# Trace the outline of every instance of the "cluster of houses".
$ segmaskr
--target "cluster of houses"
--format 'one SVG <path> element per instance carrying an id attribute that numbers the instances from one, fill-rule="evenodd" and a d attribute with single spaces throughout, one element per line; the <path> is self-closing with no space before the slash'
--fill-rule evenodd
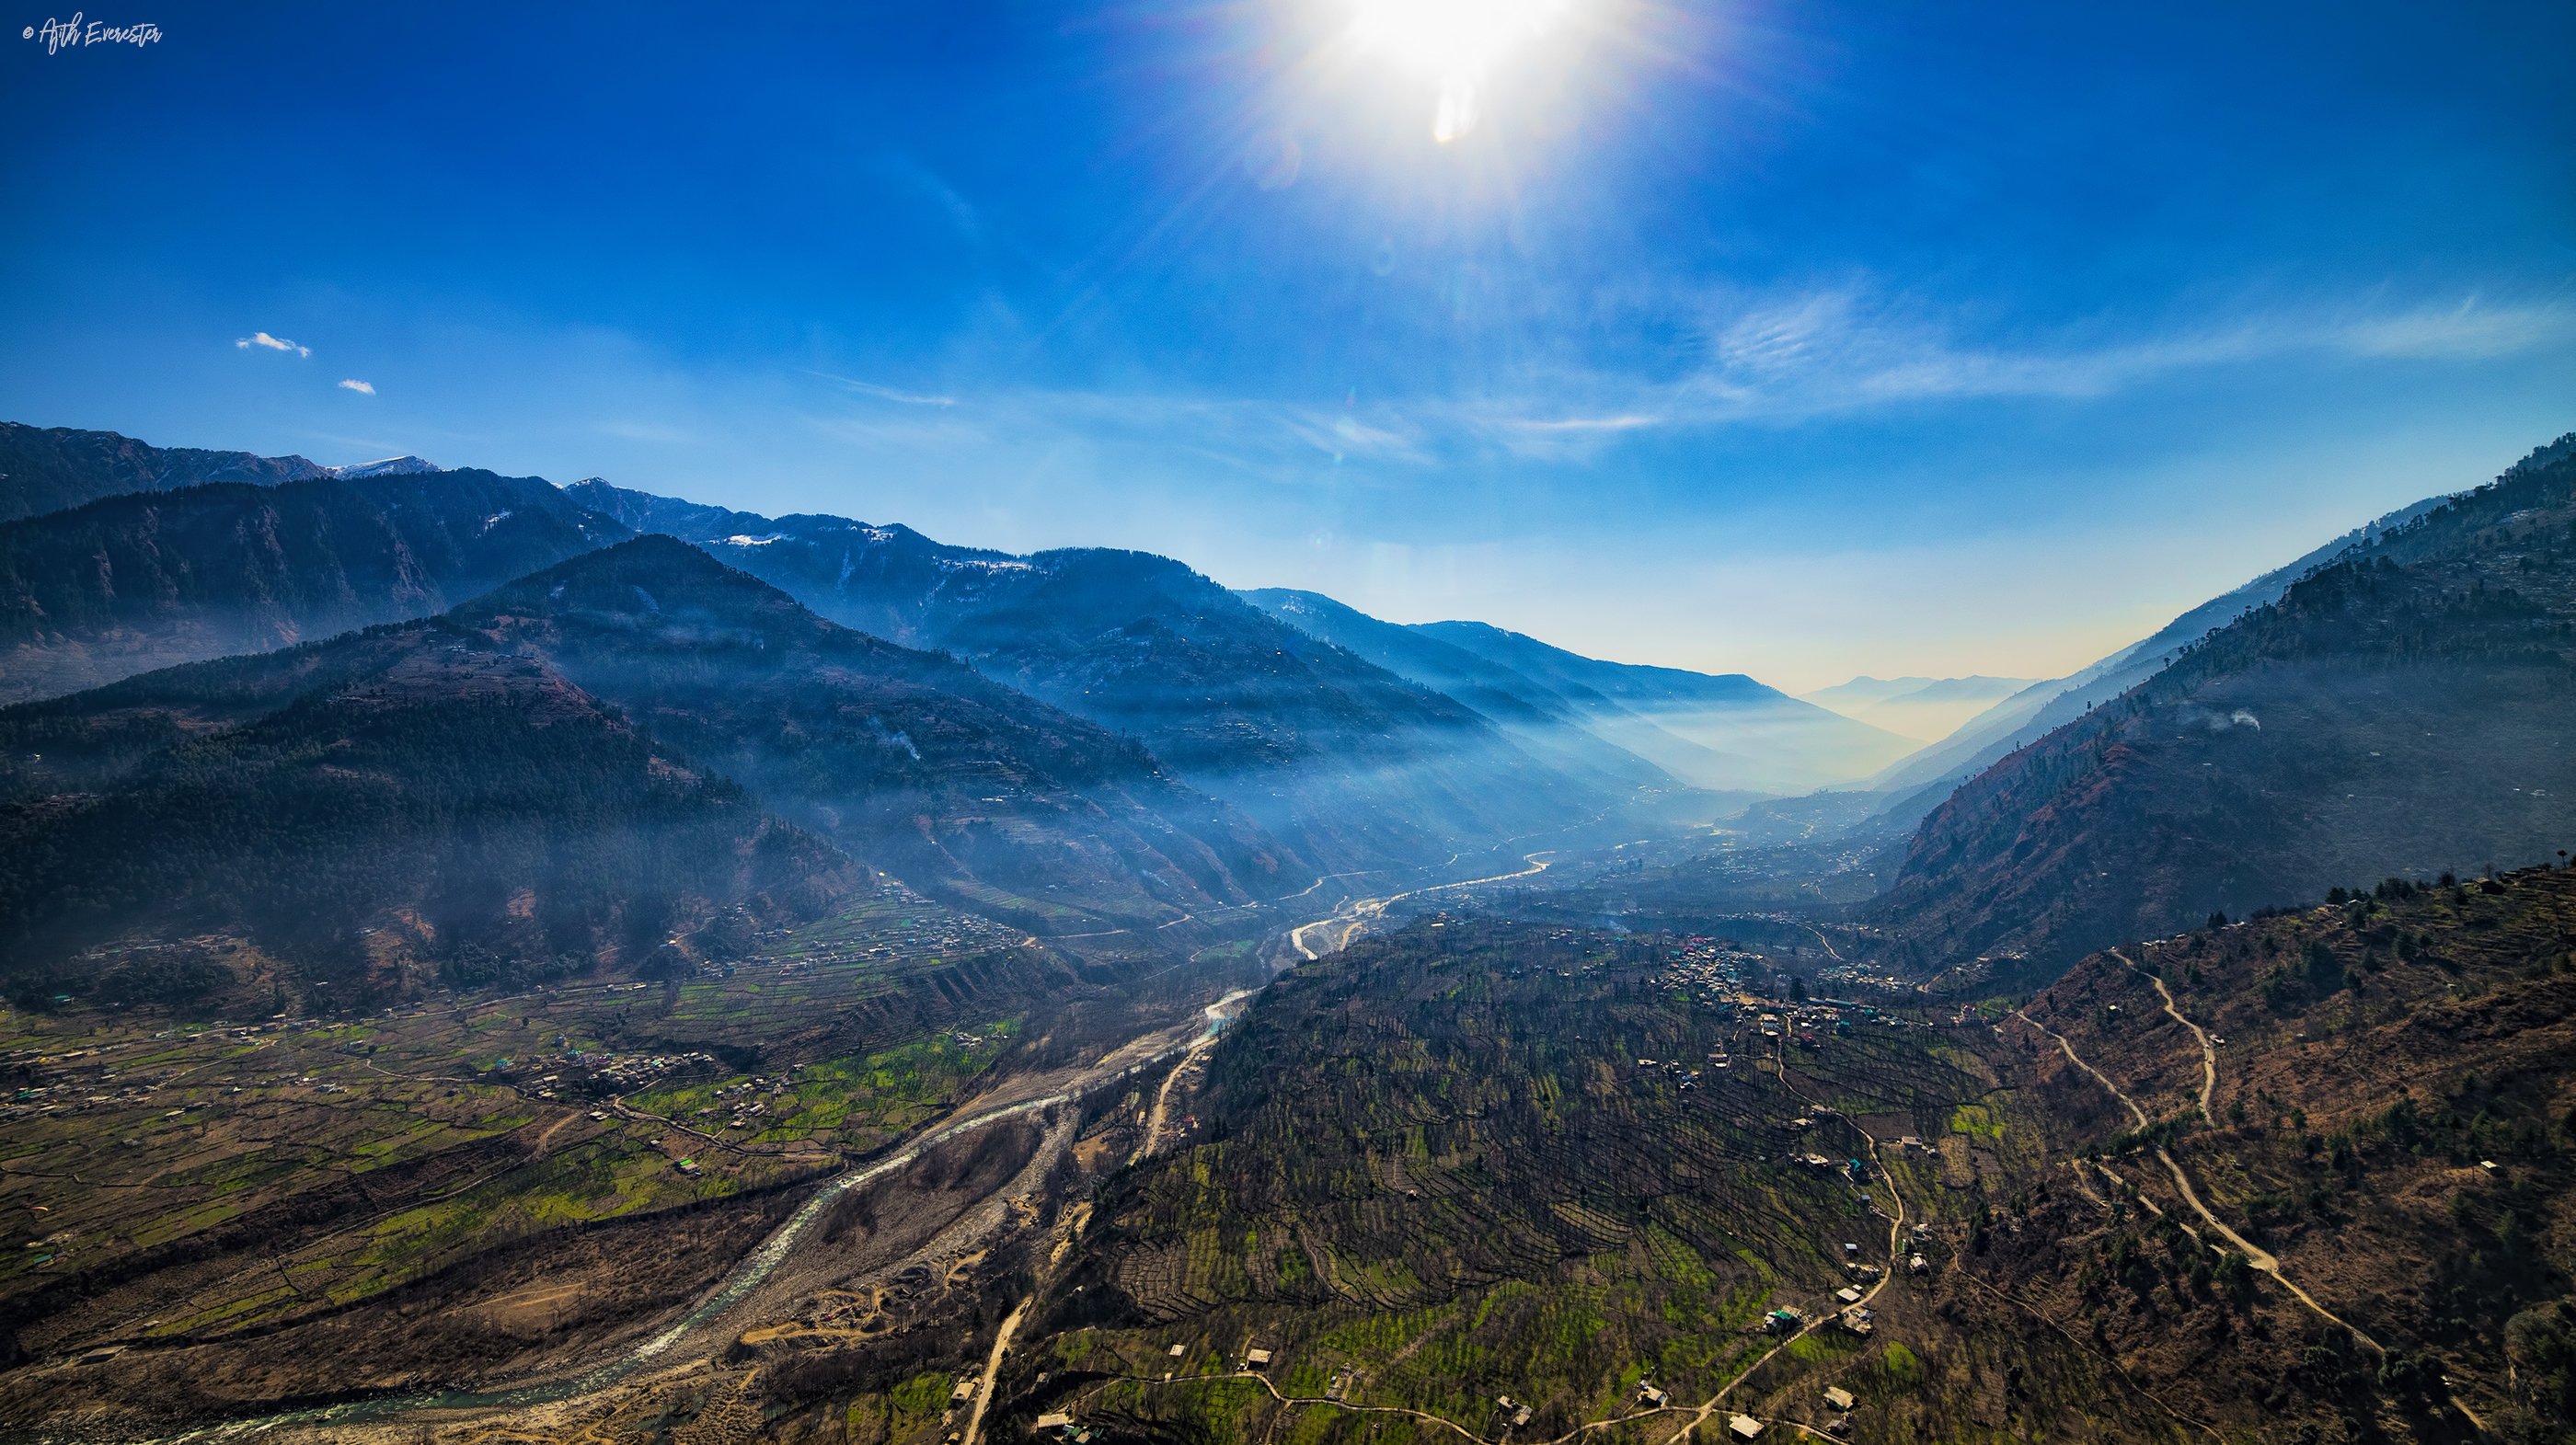
<path id="1" fill-rule="evenodd" d="M 1654 981 L 1660 986 L 1696 994 L 1709 1004 L 1731 1008 L 1749 966 L 1758 962 L 1761 956 L 1732 948 L 1721 941 L 1698 937 L 1683 940 Z"/>
<path id="2" fill-rule="evenodd" d="M 627 1055 L 590 1051 L 569 1045 L 558 1035 L 559 1053 L 499 1059 L 490 1072 L 498 1080 L 535 1087 L 538 1097 L 552 1097 L 559 1089 L 589 1093 L 623 1093 L 678 1075 L 723 1067 L 713 1055 L 699 1050 L 673 1054 Z"/>
<path id="3" fill-rule="evenodd" d="M 789 1082 L 783 1077 L 754 1076 L 745 1080 L 719 1087 L 713 1096 L 720 1102 L 696 1109 L 694 1117 L 707 1118 L 720 1114 L 728 1114 L 724 1127 L 738 1130 L 752 1127 L 768 1110 L 767 1100 L 788 1094 Z"/>
<path id="4" fill-rule="evenodd" d="M 1856 1397 L 1841 1387 L 1828 1385 L 1822 1389 L 1822 1398 L 1832 1413 L 1824 1428 L 1827 1433 L 1837 1436 L 1845 1435 L 1849 1429 L 1850 1415 L 1857 1405 Z M 1727 1434 L 1732 1439 L 1740 1441 L 1757 1441 L 1765 1432 L 1765 1422 L 1751 1415 L 1736 1413 L 1730 1415 L 1727 1422 Z"/>
<path id="5" fill-rule="evenodd" d="M 882 962 L 909 957 L 1020 945 L 1028 941 L 1026 933 L 988 920 L 948 910 L 880 874 L 880 887 L 888 891 L 901 913 L 870 921 L 861 930 L 840 938 L 813 942 L 780 964 L 781 973 L 813 965 Z M 762 929 L 753 935 L 756 942 L 769 946 L 787 941 L 798 931 L 793 926 Z"/>
<path id="6" fill-rule="evenodd" d="M 1828 965 L 1817 973 L 1817 981 L 1819 985 L 1840 993 L 1875 991 L 1894 993 L 1910 993 L 1914 991 L 1914 983 L 1890 973 L 1874 972 L 1862 963 L 1847 961 Z"/>

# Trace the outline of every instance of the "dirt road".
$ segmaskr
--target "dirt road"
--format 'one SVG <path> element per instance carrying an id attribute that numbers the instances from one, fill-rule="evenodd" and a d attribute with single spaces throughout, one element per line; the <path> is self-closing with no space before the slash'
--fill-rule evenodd
<path id="1" fill-rule="evenodd" d="M 2193 1034 L 2202 1054 L 2203 1079 L 2199 1096 L 2199 1111 L 2204 1122 L 2215 1124 L 2212 1103 L 2216 1079 L 2216 1061 L 2215 1046 L 2209 1034 L 2198 1024 L 2180 1012 L 2173 994 L 2160 976 L 2141 967 L 2118 949 L 2111 949 L 2110 955 L 2149 980 L 2160 996 L 2164 1011 Z"/>
<path id="2" fill-rule="evenodd" d="M 2267 1275 L 2319 1317 L 2346 1329 L 2374 1352 L 2386 1353 L 2377 1341 L 2315 1300 L 2284 1274 L 2276 1257 L 2244 1238 L 2213 1213 L 2199 1197 L 2186 1171 L 2166 1148 L 2159 1146 L 2152 1151 L 2169 1173 L 2183 1201 L 2209 1229 L 2244 1256 L 2251 1266 Z M 2149 1123 L 2146 1115 L 2125 1092 L 2074 1050 L 2070 1042 L 2017 1008 L 2012 1014 L 2054 1040 L 2066 1057 L 2103 1085 L 2143 1129 Z M 2202 1038 L 2206 1062 L 2213 1057 L 2205 1035 L 2186 1018 L 2182 1021 Z"/>

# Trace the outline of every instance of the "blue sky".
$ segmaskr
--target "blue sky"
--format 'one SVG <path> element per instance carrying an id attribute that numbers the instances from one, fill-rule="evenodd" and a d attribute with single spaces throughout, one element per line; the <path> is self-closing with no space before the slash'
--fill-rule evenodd
<path id="1" fill-rule="evenodd" d="M 158 23 L 160 42 L 47 51 L 18 32 L 68 15 L 20 6 L 0 40 L 0 415 L 341 462 L 400 452 L 565 480 L 587 475 L 766 511 L 829 510 L 995 547 L 1117 544 L 1177 554 L 1229 584 L 1310 586 L 1400 621 L 1474 615 L 1596 653 L 1820 686 L 1858 672 L 2065 672 L 2380 510 L 2478 480 L 2576 422 L 2576 17 L 2566 5 L 2058 6 L 1572 1 L 1478 77 L 1473 130 L 1435 142 L 1439 80 L 1354 38 L 1355 0 L 1098 7 L 951 3 L 721 12 L 651 6 L 160 6 L 92 11 L 88 20 Z"/>

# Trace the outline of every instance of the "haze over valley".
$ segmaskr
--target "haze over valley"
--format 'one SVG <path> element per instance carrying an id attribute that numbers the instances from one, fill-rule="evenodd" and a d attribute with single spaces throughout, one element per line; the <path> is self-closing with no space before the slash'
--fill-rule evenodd
<path id="1" fill-rule="evenodd" d="M 312 6 L 27 19 L 0 89 L 12 205 L 0 270 L 0 1441 L 50 1445 L 1704 1445 L 1708 1442 L 2576 1445 L 2576 310 L 2569 301 L 2576 14 L 2520 6 L 2140 12 L 1638 0 L 1338 0 L 1039 8 L 964 4 L 733 16 Z"/>

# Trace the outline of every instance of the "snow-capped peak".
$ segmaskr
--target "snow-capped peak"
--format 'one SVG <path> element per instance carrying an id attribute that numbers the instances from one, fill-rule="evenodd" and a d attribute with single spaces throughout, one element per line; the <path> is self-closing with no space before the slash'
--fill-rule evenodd
<path id="1" fill-rule="evenodd" d="M 443 468 L 416 455 L 404 455 L 361 463 L 321 468 L 328 473 L 343 480 L 393 475 L 410 475 L 441 471 Z"/>

